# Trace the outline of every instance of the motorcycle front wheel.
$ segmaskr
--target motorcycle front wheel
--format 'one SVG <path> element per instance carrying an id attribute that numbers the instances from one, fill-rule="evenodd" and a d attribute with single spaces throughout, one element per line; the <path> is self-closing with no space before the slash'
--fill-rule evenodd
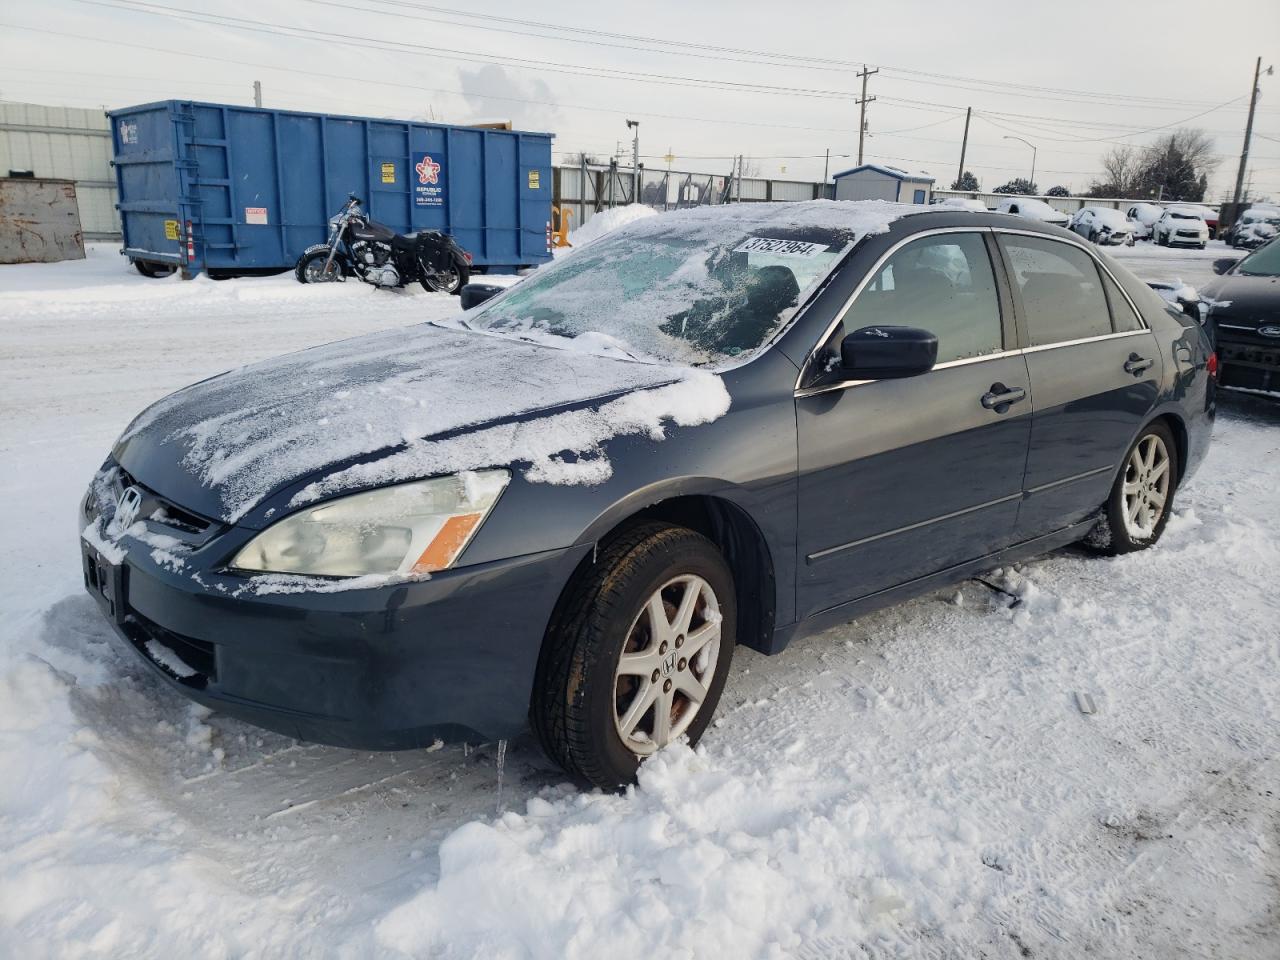
<path id="1" fill-rule="evenodd" d="M 301 283 L 340 282 L 345 280 L 345 273 L 339 257 L 335 256 L 331 265 L 329 259 L 330 252 L 328 246 L 322 246 L 305 251 L 295 265 L 295 277 Z"/>
<path id="2" fill-rule="evenodd" d="M 469 281 L 470 277 L 469 267 L 455 262 L 449 270 L 441 273 L 433 274 L 424 274 L 421 283 L 426 292 L 441 292 L 456 296 Z"/>

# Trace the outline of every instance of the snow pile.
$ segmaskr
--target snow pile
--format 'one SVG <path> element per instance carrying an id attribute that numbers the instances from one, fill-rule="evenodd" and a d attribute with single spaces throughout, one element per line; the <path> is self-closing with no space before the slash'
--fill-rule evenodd
<path id="1" fill-rule="evenodd" d="M 441 440 L 410 441 L 404 449 L 376 461 L 347 468 L 306 487 L 292 498 L 289 506 L 297 506 L 340 491 L 468 469 L 527 462 L 523 476 L 529 481 L 557 484 L 598 484 L 612 477 L 612 465 L 605 454 L 604 443 L 618 436 L 641 435 L 656 441 L 664 439 L 666 420 L 683 427 L 708 423 L 727 413 L 731 399 L 719 375 L 688 369 L 674 382 L 662 387 L 632 392 L 600 406 L 567 411 L 516 423 L 506 423 Z"/>
<path id="2" fill-rule="evenodd" d="M 568 248 L 557 248 L 558 257 L 576 250 L 618 228 L 634 221 L 657 215 L 657 211 L 642 204 L 631 204 L 607 209 L 593 215 L 583 224 L 570 232 L 569 239 L 572 246 Z"/>
<path id="3" fill-rule="evenodd" d="M 440 847 L 440 880 L 387 914 L 376 927 L 378 943 L 407 955 L 530 957 L 539 960 L 592 955 L 591 946 L 626 942 L 625 956 L 714 954 L 725 957 L 823 955 L 822 944 L 876 942 L 903 916 L 922 926 L 963 924 L 973 919 L 992 878 L 981 862 L 983 838 L 972 825 L 920 797 L 871 798 L 859 785 L 873 773 L 856 769 L 856 758 L 832 756 L 829 764 L 781 761 L 774 767 L 746 770 L 707 752 L 676 745 L 642 766 L 639 788 L 622 796 L 590 795 L 528 801 L 526 815 L 506 814 L 491 824 L 475 822 L 454 832 Z"/>

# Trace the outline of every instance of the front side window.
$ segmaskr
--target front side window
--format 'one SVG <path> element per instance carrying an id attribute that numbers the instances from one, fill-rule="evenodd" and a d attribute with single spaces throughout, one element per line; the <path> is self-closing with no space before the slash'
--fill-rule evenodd
<path id="1" fill-rule="evenodd" d="M 844 316 L 840 337 L 862 328 L 876 326 L 905 326 L 926 329 L 938 337 L 937 363 L 988 355 L 1003 350 L 1000 306 L 991 263 L 983 238 L 977 233 L 956 233 L 922 238 L 906 245 L 884 262 Z"/>
<path id="2" fill-rule="evenodd" d="M 1112 333 L 1110 315 L 1097 268 L 1090 256 L 1074 245 L 1036 237 L 1002 236 L 1000 240 L 1020 292 L 1031 346 L 1042 346 Z"/>

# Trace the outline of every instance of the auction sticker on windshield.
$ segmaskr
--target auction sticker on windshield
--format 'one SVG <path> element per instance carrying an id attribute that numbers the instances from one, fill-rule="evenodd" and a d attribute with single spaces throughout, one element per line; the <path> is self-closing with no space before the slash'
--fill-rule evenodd
<path id="1" fill-rule="evenodd" d="M 827 245 L 819 243 L 777 239 L 762 237 L 752 237 L 733 250 L 739 253 L 770 253 L 775 255 L 799 257 L 814 257 L 827 252 Z"/>

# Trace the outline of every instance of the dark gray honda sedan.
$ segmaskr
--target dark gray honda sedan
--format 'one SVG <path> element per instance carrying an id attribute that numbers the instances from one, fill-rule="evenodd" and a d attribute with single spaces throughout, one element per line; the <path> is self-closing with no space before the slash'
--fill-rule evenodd
<path id="1" fill-rule="evenodd" d="M 1176 490 L 1206 455 L 1214 410 L 1214 356 L 1200 327 L 1072 233 L 1015 217 L 884 204 L 818 201 L 705 208 L 650 217 L 605 236 L 504 291 L 469 289 L 471 308 L 451 322 L 365 336 L 234 370 L 184 389 L 144 411 L 123 434 L 85 496 L 80 525 L 85 583 L 128 644 L 181 692 L 216 709 L 306 740 L 370 749 L 414 748 L 436 740 L 507 738 L 531 723 L 548 753 L 574 775 L 608 788 L 631 780 L 639 760 L 680 736 L 696 741 L 711 720 L 737 644 L 779 654 L 796 636 L 1076 540 L 1113 555 L 1155 544 L 1168 520 Z"/>

